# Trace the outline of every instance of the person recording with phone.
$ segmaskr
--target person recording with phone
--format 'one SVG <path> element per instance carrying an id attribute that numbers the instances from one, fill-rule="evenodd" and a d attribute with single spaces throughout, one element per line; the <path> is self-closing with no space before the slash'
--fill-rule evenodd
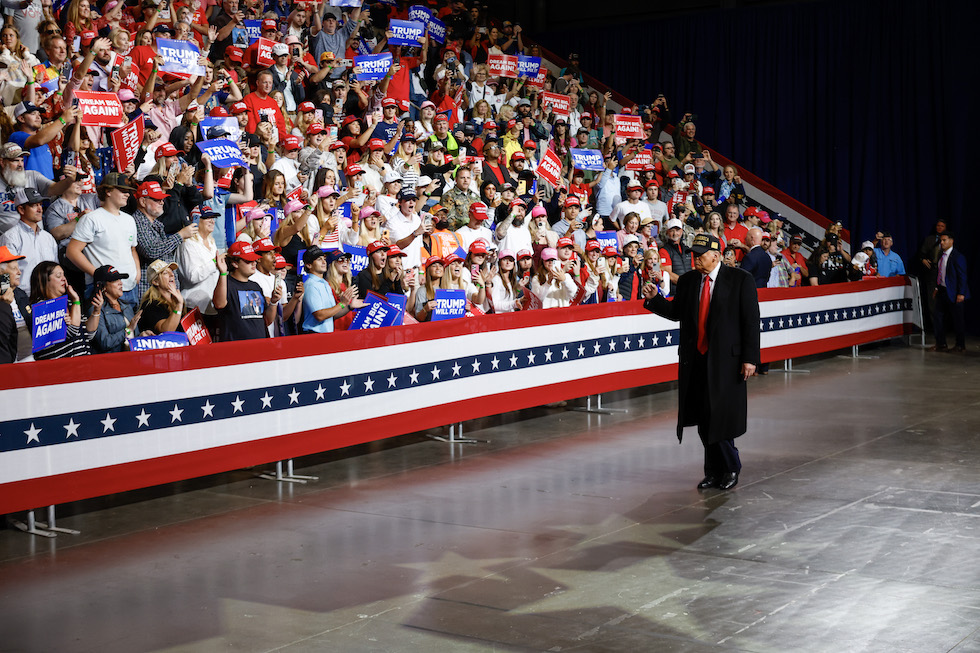
<path id="1" fill-rule="evenodd" d="M 134 312 L 134 306 L 122 300 L 123 292 L 122 280 L 130 276 L 109 265 L 105 265 L 96 269 L 93 275 L 95 286 L 95 293 L 100 294 L 103 299 L 101 318 L 90 343 L 93 353 L 108 353 L 125 351 L 131 338 L 141 335 L 136 329 L 142 314 L 142 310 Z M 94 304 L 89 317 L 90 321 L 95 308 Z M 146 335 L 152 335 L 151 331 Z"/>
<path id="2" fill-rule="evenodd" d="M 0 363 L 9 363 L 33 360 L 32 351 L 32 329 L 30 323 L 31 315 L 28 295 L 20 286 L 22 275 L 19 264 L 24 257 L 11 252 L 6 246 L 0 246 Z"/>

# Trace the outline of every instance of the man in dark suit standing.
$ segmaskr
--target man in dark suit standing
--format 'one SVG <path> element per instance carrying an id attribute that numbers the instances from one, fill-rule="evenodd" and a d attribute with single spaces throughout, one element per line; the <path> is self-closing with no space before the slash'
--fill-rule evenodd
<path id="1" fill-rule="evenodd" d="M 746 245 L 750 248 L 741 264 L 741 268 L 752 275 L 756 288 L 766 288 L 767 286 L 772 266 L 772 260 L 767 252 L 767 248 L 762 246 L 763 237 L 768 235 L 760 228 L 756 226 L 749 229 L 746 236 Z"/>
<path id="2" fill-rule="evenodd" d="M 679 362 L 679 408 L 677 435 L 680 442 L 684 426 L 696 425 L 705 450 L 704 478 L 698 485 L 698 489 L 717 488 L 728 490 L 737 484 L 741 465 L 734 439 L 745 433 L 747 426 L 747 379 L 755 373 L 760 357 L 759 309 L 757 292 L 752 277 L 743 270 L 721 265 L 721 245 L 716 236 L 698 233 L 691 248 L 695 255 L 695 269 L 679 277 L 674 298 L 671 302 L 658 294 L 655 286 L 647 283 L 643 289 L 645 309 L 680 323 Z"/>
<path id="3" fill-rule="evenodd" d="M 936 343 L 930 350 L 935 351 L 947 351 L 945 328 L 945 317 L 948 312 L 951 316 L 957 345 L 951 351 L 958 352 L 965 352 L 965 317 L 964 302 L 970 295 L 967 283 L 967 268 L 966 257 L 960 252 L 954 249 L 954 235 L 949 231 L 944 231 L 939 240 L 941 251 L 936 270 L 935 311 L 933 322 Z"/>

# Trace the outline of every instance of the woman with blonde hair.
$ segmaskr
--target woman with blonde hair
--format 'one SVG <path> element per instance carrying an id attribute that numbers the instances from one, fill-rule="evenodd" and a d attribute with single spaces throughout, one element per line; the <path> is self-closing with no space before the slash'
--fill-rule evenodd
<path id="1" fill-rule="evenodd" d="M 149 285 L 140 302 L 140 310 L 142 314 L 138 323 L 138 332 L 151 331 L 158 334 L 177 330 L 184 312 L 184 298 L 176 286 L 176 277 L 175 272 L 178 268 L 177 263 L 168 263 L 157 259 L 146 268 Z"/>
<path id="2" fill-rule="evenodd" d="M 492 108 L 489 102 L 482 98 L 481 100 L 477 101 L 472 111 L 472 115 L 470 120 L 477 128 L 477 134 L 481 133 L 483 129 L 483 125 L 487 122 L 493 120 Z"/>
<path id="3" fill-rule="evenodd" d="M 443 258 L 436 256 L 431 256 L 424 262 L 425 272 L 425 281 L 416 289 L 414 305 L 407 305 L 418 322 L 429 321 L 436 305 L 435 292 L 442 287 L 442 281 L 445 275 L 446 265 Z"/>
<path id="4" fill-rule="evenodd" d="M 452 252 L 445 257 L 445 263 L 446 271 L 442 279 L 441 288 L 446 289 L 459 289 L 466 290 L 468 283 L 463 275 L 464 259 L 454 252 Z"/>
<path id="5" fill-rule="evenodd" d="M 337 304 L 342 303 L 342 298 L 348 289 L 353 286 L 353 280 L 351 272 L 351 253 L 331 252 L 328 256 L 329 263 L 324 277 L 332 293 Z M 348 329 L 353 320 L 355 313 L 351 310 L 342 316 L 334 318 L 334 331 L 344 331 Z"/>
<path id="6" fill-rule="evenodd" d="M 212 304 L 213 293 L 218 280 L 219 272 L 216 265 L 217 247 L 213 234 L 215 230 L 218 214 L 210 211 L 204 211 L 198 219 L 198 232 L 182 242 L 177 251 L 178 274 L 183 292 L 186 307 L 190 310 L 197 308 L 204 316 L 215 316 L 216 312 Z"/>
<path id="7" fill-rule="evenodd" d="M 364 206 L 360 212 L 360 224 L 359 235 L 357 245 L 361 247 L 365 247 L 374 242 L 379 241 L 390 245 L 390 237 L 387 230 L 382 228 L 382 214 L 373 206 Z"/>
<path id="8" fill-rule="evenodd" d="M 706 232 L 717 237 L 720 240 L 722 249 L 726 247 L 727 242 L 724 235 L 724 226 L 721 214 L 716 211 L 712 211 L 705 219 L 703 224 Z"/>
<path id="9" fill-rule="evenodd" d="M 64 34 L 70 48 L 75 48 L 74 40 L 76 36 L 87 31 L 96 31 L 92 17 L 90 0 L 72 0 L 64 14 L 66 22 Z"/>
<path id="10" fill-rule="evenodd" d="M 417 147 L 416 138 L 413 133 L 406 133 L 401 136 L 398 148 L 391 160 L 391 169 L 402 177 L 402 189 L 415 189 L 420 175 L 420 165 L 422 161 L 422 156 Z"/>
<path id="11" fill-rule="evenodd" d="M 6 24 L 0 31 L 0 61 L 7 64 L 8 83 L 16 87 L 23 87 L 34 82 L 35 72 L 32 68 L 40 63 L 36 56 L 21 42 L 19 30 L 11 24 Z"/>
<path id="12" fill-rule="evenodd" d="M 651 283 L 657 287 L 659 293 L 665 297 L 669 294 L 670 288 L 669 272 L 671 267 L 669 257 L 666 265 L 664 265 L 658 248 L 654 246 L 644 251 L 640 275 L 642 284 Z"/>
<path id="13" fill-rule="evenodd" d="M 246 225 L 242 232 L 237 236 L 236 241 L 240 241 L 249 243 L 253 243 L 264 238 L 271 238 L 271 232 L 272 218 L 264 208 L 260 205 L 250 211 L 246 217 Z"/>
<path id="14" fill-rule="evenodd" d="M 524 278 L 518 275 L 516 264 L 516 254 L 511 250 L 504 249 L 499 253 L 497 266 L 498 270 L 491 283 L 491 294 L 494 313 L 505 313 L 521 310 L 519 299 L 522 295 L 527 282 Z"/>

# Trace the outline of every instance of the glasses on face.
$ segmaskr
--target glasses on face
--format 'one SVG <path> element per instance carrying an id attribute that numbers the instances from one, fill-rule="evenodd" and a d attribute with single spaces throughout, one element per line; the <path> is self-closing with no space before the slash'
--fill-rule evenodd
<path id="1" fill-rule="evenodd" d="M 47 35 L 59 34 L 61 33 L 61 29 L 48 29 L 44 31 L 44 34 Z"/>

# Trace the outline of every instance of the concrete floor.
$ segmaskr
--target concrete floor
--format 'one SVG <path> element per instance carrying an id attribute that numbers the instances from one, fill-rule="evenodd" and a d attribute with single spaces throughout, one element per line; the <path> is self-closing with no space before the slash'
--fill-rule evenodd
<path id="1" fill-rule="evenodd" d="M 652 651 L 701 653 L 711 651 L 980 652 L 980 354 L 975 347 L 965 356 L 929 353 L 897 343 L 863 350 L 881 358 L 857 360 L 831 356 L 794 362 L 811 375 L 772 374 L 751 381 L 749 434 L 739 440 L 745 470 L 736 491 L 697 493 L 702 451 L 692 430 L 681 446 L 674 437 L 676 392 L 665 385 L 609 395 L 606 403 L 630 412 L 603 417 L 547 407 L 466 424 L 472 435 L 493 442 L 456 448 L 414 435 L 299 461 L 303 473 L 320 475 L 319 481 L 301 487 L 259 480 L 248 470 L 62 507 L 60 525 L 81 529 L 83 534 L 48 540 L 0 530 L 0 651 L 88 652 L 211 651 Z"/>

